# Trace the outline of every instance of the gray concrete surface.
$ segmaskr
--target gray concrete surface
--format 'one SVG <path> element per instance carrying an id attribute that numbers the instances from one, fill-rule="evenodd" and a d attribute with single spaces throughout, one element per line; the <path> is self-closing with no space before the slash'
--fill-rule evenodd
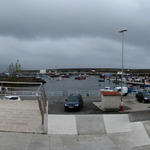
<path id="1" fill-rule="evenodd" d="M 49 134 L 52 137 L 57 137 L 59 146 L 61 145 L 63 150 L 64 149 L 108 149 L 106 150 L 113 149 L 129 150 L 137 147 L 150 146 L 150 121 L 136 122 L 130 122 L 128 116 L 128 114 L 121 114 L 89 115 L 52 115 L 51 113 L 49 123 L 55 124 L 55 127 L 53 124 L 53 132 Z M 51 125 L 48 125 L 48 130 L 52 129 Z M 75 121 L 68 118 L 75 117 Z M 74 128 L 70 128 L 70 125 L 74 127 L 76 127 L 76 129 Z M 66 132 L 61 132 L 65 129 Z M 76 134 L 73 132 L 77 130 Z M 67 120 L 64 118 L 66 116 Z M 68 127 L 69 125 L 69 128 L 65 128 Z M 55 118 L 56 116 L 57 120 Z M 103 144 L 105 143 L 106 145 Z"/>
<path id="2" fill-rule="evenodd" d="M 73 115 L 48 115 L 48 134 L 65 134 L 70 135 L 68 134 L 75 135 L 77 134 L 76 121 L 76 117 Z"/>
<path id="3" fill-rule="evenodd" d="M 117 133 L 128 132 L 130 131 L 129 120 L 128 115 L 126 114 L 115 114 L 117 115 L 111 114 L 106 114 L 108 115 L 103 115 L 104 119 L 105 128 L 107 133 Z"/>
<path id="4" fill-rule="evenodd" d="M 44 135 L 30 135 L 30 140 L 29 144 L 27 143 L 28 144 L 27 149 L 28 150 L 45 150 L 50 149 L 50 140 L 48 136 Z"/>
<path id="5" fill-rule="evenodd" d="M 145 128 L 147 133 L 149 136 L 150 138 L 150 120 L 146 120 L 148 121 L 143 121 L 143 124 Z"/>
<path id="6" fill-rule="evenodd" d="M 126 96 L 128 97 L 124 97 L 123 102 L 124 100 L 125 112 L 130 112 L 145 111 L 150 111 L 150 103 L 141 103 L 138 101 L 137 101 L 135 97 L 130 97 Z"/>
<path id="7" fill-rule="evenodd" d="M 133 148 L 133 150 L 150 150 L 150 146 L 148 145 L 144 146 L 138 147 Z"/>
<path id="8" fill-rule="evenodd" d="M 1 132 L 0 133 L 0 150 L 148 150 L 150 149 L 150 145 L 141 146 L 135 147 L 131 147 L 126 143 L 121 135 L 119 136 L 114 134 L 107 136 L 109 135 L 75 135 L 51 135 L 51 136 L 35 134 L 12 133 Z"/>
<path id="9" fill-rule="evenodd" d="M 108 134 L 108 135 L 114 143 L 121 147 L 127 147 L 131 148 L 140 147 L 147 145 L 150 145 L 150 139 L 145 130 L 144 129 L 143 125 L 141 123 L 137 122 L 138 123 L 134 123 L 132 124 L 131 122 L 132 128 L 131 132 L 119 133 Z"/>
<path id="10" fill-rule="evenodd" d="M 77 117 L 76 115 L 76 119 L 77 127 L 78 135 L 92 135 L 92 134 L 96 135 L 97 134 L 101 135 L 106 134 L 104 123 L 103 116 L 101 115 L 94 115 L 94 118 L 93 115 L 78 115 Z"/>
<path id="11" fill-rule="evenodd" d="M 150 111 L 148 110 L 144 111 L 140 111 L 132 112 L 128 113 L 129 117 L 129 119 L 131 122 L 140 121 L 150 120 Z"/>
<path id="12" fill-rule="evenodd" d="M 18 101 L 12 100 L 14 101 L 5 100 L 1 100 L 0 103 L 0 131 L 6 131 L 23 132 L 41 133 L 43 133 L 42 120 L 41 115 L 38 104 L 38 101 Z"/>

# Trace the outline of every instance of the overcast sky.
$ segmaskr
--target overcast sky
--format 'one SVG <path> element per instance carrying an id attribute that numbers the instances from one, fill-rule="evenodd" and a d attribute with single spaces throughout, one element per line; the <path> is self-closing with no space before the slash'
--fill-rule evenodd
<path id="1" fill-rule="evenodd" d="M 150 0 L 0 0 L 0 67 L 7 66 L 12 62 L 15 63 L 18 58 L 23 68 L 28 69 L 56 68 L 81 67 L 121 67 L 121 34 L 117 31 L 126 27 L 129 30 L 125 34 L 124 61 L 124 66 L 127 68 L 150 68 L 150 21 L 149 17 L 150 11 Z"/>

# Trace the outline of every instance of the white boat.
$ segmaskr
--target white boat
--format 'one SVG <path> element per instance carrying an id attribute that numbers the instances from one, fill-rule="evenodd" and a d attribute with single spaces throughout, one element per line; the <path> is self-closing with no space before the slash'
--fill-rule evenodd
<path id="1" fill-rule="evenodd" d="M 108 87 L 103 88 L 105 89 L 100 89 L 100 91 L 110 91 L 114 91 L 110 89 L 112 88 Z"/>
<path id="2" fill-rule="evenodd" d="M 56 81 L 61 81 L 62 79 L 62 77 L 58 77 L 57 79 L 56 77 Z"/>

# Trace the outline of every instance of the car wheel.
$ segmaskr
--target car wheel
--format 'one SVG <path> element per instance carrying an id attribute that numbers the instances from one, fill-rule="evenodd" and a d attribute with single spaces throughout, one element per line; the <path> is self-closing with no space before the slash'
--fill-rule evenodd
<path id="1" fill-rule="evenodd" d="M 127 96 L 129 94 L 127 93 L 126 93 L 122 96 Z"/>
<path id="2" fill-rule="evenodd" d="M 135 99 L 139 102 L 141 102 L 139 98 L 137 98 Z"/>
<path id="3" fill-rule="evenodd" d="M 145 103 L 145 100 L 143 98 L 142 103 Z"/>
<path id="4" fill-rule="evenodd" d="M 67 107 L 66 109 L 65 107 L 65 111 L 68 111 Z"/>
<path id="5" fill-rule="evenodd" d="M 78 106 L 77 111 L 80 111 L 80 107 L 79 108 Z"/>

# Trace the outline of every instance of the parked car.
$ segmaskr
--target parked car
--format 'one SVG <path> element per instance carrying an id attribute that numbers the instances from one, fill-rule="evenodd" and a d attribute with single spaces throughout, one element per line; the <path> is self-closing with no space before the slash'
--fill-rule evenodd
<path id="1" fill-rule="evenodd" d="M 70 110 L 80 110 L 83 106 L 83 100 L 81 95 L 80 94 L 78 95 L 71 95 L 65 100 L 65 104 L 64 105 L 65 111 Z"/>
<path id="2" fill-rule="evenodd" d="M 121 93 L 123 94 L 121 95 L 126 96 L 127 96 L 128 92 L 128 87 L 124 87 L 123 85 L 122 89 L 122 93 L 121 90 L 121 87 L 115 87 L 115 91 L 117 91 Z"/>
<path id="3" fill-rule="evenodd" d="M 21 100 L 20 96 L 16 96 L 10 95 L 12 96 L 5 96 L 4 95 L 3 100 L 16 100 L 20 101 Z"/>
<path id="4" fill-rule="evenodd" d="M 136 99 L 140 102 L 146 103 L 150 102 L 150 93 L 146 91 L 141 91 L 136 94 Z"/>

